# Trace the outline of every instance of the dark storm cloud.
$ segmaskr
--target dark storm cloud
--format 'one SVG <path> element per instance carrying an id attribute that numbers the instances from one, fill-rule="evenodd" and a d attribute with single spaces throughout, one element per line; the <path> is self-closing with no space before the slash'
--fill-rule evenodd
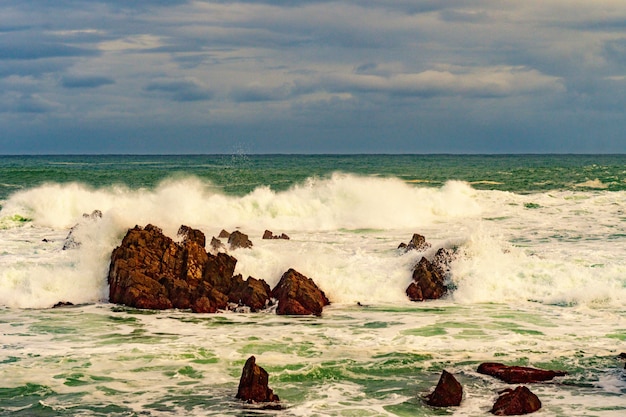
<path id="1" fill-rule="evenodd" d="M 109 152 L 141 152 L 141 144 L 159 144 L 150 152 L 168 152 L 179 149 L 207 152 L 226 149 L 233 137 L 248 139 L 258 152 L 406 151 L 481 152 L 575 150 L 591 150 L 599 126 L 607 149 L 626 152 L 623 135 L 626 125 L 623 109 L 626 93 L 626 3 L 621 0 L 570 2 L 563 0 L 505 2 L 498 0 L 156 0 L 7 0 L 0 15 L 0 130 L 17 136 L 9 143 L 20 144 L 19 135 L 40 142 L 42 150 L 64 145 L 67 135 L 85 151 L 91 146 Z M 116 138 L 144 136 L 151 125 L 150 136 L 132 145 Z M 0 134 L 0 149 L 7 149 Z"/>

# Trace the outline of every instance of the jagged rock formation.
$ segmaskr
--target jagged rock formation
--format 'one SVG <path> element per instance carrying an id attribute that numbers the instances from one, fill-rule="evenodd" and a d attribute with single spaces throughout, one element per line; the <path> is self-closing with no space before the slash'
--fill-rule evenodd
<path id="1" fill-rule="evenodd" d="M 427 396 L 427 404 L 436 407 L 442 407 L 459 406 L 462 400 L 463 390 L 461 385 L 452 374 L 444 370 L 443 370 L 438 383 L 434 391 Z"/>
<path id="2" fill-rule="evenodd" d="M 280 401 L 278 396 L 274 394 L 272 389 L 269 388 L 268 383 L 269 375 L 264 369 L 256 364 L 256 360 L 254 356 L 251 356 L 246 362 L 243 368 L 236 397 L 237 398 L 252 403 L 257 403 L 276 402 Z"/>
<path id="3" fill-rule="evenodd" d="M 319 289 L 312 279 L 306 277 L 293 269 L 290 269 L 284 273 L 276 287 L 272 291 L 272 296 L 278 300 L 277 313 L 283 315 L 312 315 L 321 316 L 323 307 L 330 304 L 330 303 L 324 292 Z"/>
<path id="4" fill-rule="evenodd" d="M 288 240 L 290 239 L 289 236 L 284 233 L 283 233 L 280 235 L 274 235 L 272 231 L 268 230 L 265 230 L 264 235 L 263 233 L 262 239 L 281 239 Z"/>
<path id="5" fill-rule="evenodd" d="M 439 268 L 436 267 L 423 256 L 414 269 L 412 279 L 413 280 L 406 290 L 406 293 L 411 301 L 423 301 L 429 299 L 440 299 L 447 291 L 447 287 L 445 284 L 444 278 Z"/>
<path id="6" fill-rule="evenodd" d="M 204 246 L 206 239 L 201 231 L 182 226 L 179 232 L 183 239 L 181 244 L 164 235 L 158 227 L 148 224 L 145 228 L 137 227 L 129 230 L 122 242 L 112 253 L 108 277 L 110 302 L 148 309 L 168 309 L 172 308 L 187 309 L 204 313 L 227 309 L 230 303 L 249 306 L 253 310 L 263 309 L 270 299 L 270 289 L 266 282 L 250 277 L 245 282 L 240 275 L 233 275 L 237 260 L 228 254 L 220 253 L 213 255 L 205 251 Z"/>
<path id="7" fill-rule="evenodd" d="M 112 253 L 108 277 L 110 302 L 144 309 L 189 309 L 198 313 L 213 313 L 219 310 L 236 309 L 245 306 L 254 312 L 263 309 L 272 303 L 271 297 L 278 299 L 278 314 L 303 315 L 321 315 L 322 308 L 330 302 L 312 280 L 291 269 L 285 273 L 273 291 L 265 281 L 250 277 L 244 281 L 241 275 L 234 275 L 237 259 L 221 251 L 215 254 L 207 253 L 204 247 L 206 240 L 204 232 L 182 225 L 178 233 L 182 241 L 176 242 L 162 233 L 161 229 L 153 225 L 148 225 L 144 228 L 136 226 L 128 231 L 120 245 Z M 244 234 L 235 238 L 247 240 Z M 231 237 L 240 232 L 234 232 Z"/>

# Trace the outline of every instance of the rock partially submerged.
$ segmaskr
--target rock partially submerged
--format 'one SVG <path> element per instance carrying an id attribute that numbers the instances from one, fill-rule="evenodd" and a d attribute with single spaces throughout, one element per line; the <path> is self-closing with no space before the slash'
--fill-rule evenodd
<path id="1" fill-rule="evenodd" d="M 243 368 L 236 397 L 237 398 L 250 403 L 276 403 L 280 401 L 279 398 L 268 385 L 269 374 L 263 368 L 257 365 L 255 357 L 251 356 L 246 362 Z M 267 408 L 280 408 L 280 405 L 276 404 Z"/>
<path id="2" fill-rule="evenodd" d="M 230 303 L 248 305 L 253 311 L 264 307 L 270 301 L 270 290 L 267 284 L 250 277 L 245 282 L 240 275 L 233 275 L 237 260 L 233 257 L 224 253 L 213 255 L 204 250 L 205 236 L 201 231 L 182 226 L 178 233 L 184 238 L 179 244 L 163 234 L 157 226 L 147 225 L 144 229 L 138 226 L 129 230 L 122 242 L 112 253 L 108 277 L 110 302 L 139 308 L 156 309 L 190 309 L 195 312 L 207 313 L 227 309 Z"/>
<path id="3" fill-rule="evenodd" d="M 411 301 L 423 301 L 429 299 L 440 299 L 447 291 L 447 287 L 444 278 L 439 269 L 424 257 L 423 256 L 414 269 L 412 279 L 413 280 L 406 290 L 407 295 Z"/>
<path id="4" fill-rule="evenodd" d="M 306 277 L 293 269 L 290 269 L 283 274 L 278 284 L 272 291 L 272 296 L 278 300 L 277 313 L 281 315 L 312 315 L 321 316 L 323 307 L 330 304 L 329 300 L 321 289 L 319 289 L 312 279 Z"/>
<path id="5" fill-rule="evenodd" d="M 531 383 L 551 380 L 555 377 L 568 375 L 566 371 L 545 370 L 529 367 L 513 366 L 509 366 L 499 363 L 487 362 L 479 365 L 478 372 L 482 374 L 490 375 L 510 384 Z"/>
<path id="6" fill-rule="evenodd" d="M 509 389 L 500 392 L 500 396 L 496 401 L 490 412 L 495 415 L 501 416 L 510 415 L 520 415 L 532 413 L 539 410 L 542 405 L 538 397 L 527 388 L 528 387 L 520 386 L 513 390 Z"/>
<path id="7" fill-rule="evenodd" d="M 412 275 L 412 281 L 405 291 L 411 301 L 421 301 L 440 298 L 446 294 L 448 290 L 446 283 L 447 278 L 450 272 L 450 264 L 455 257 L 454 249 L 440 248 L 430 260 L 424 255 L 414 268 Z M 397 248 L 404 249 L 406 253 L 411 250 L 424 251 L 431 248 L 431 244 L 426 241 L 425 237 L 419 234 L 415 233 L 408 244 L 403 243 Z"/>
<path id="8" fill-rule="evenodd" d="M 415 233 L 412 237 L 408 244 L 402 242 L 398 247 L 398 249 L 402 249 L 406 252 L 412 250 L 423 251 L 431 247 L 430 243 L 426 242 L 425 237 L 419 234 Z"/>
<path id="9" fill-rule="evenodd" d="M 237 259 L 224 252 L 208 253 L 204 247 L 206 240 L 204 232 L 182 225 L 178 232 L 183 241 L 176 242 L 162 233 L 161 229 L 153 225 L 148 225 L 144 228 L 136 226 L 128 231 L 120 245 L 112 253 L 108 277 L 110 302 L 144 309 L 189 309 L 198 313 L 213 313 L 220 310 L 248 308 L 252 311 L 258 311 L 272 304 L 272 297 L 278 299 L 278 314 L 303 315 L 321 315 L 322 308 L 330 303 L 325 295 L 312 280 L 291 269 L 285 273 L 273 291 L 265 281 L 251 277 L 244 280 L 240 274 L 234 275 Z"/>
<path id="10" fill-rule="evenodd" d="M 268 230 L 265 230 L 264 235 L 263 233 L 262 239 L 266 239 L 264 240 L 271 239 L 281 239 L 288 240 L 290 239 L 289 236 L 284 233 L 283 233 L 280 235 L 274 235 L 272 231 Z"/>
<path id="11" fill-rule="evenodd" d="M 452 374 L 444 370 L 443 370 L 438 383 L 434 391 L 426 397 L 428 405 L 439 407 L 459 406 L 462 400 L 463 390 L 461 385 Z"/>
<path id="12" fill-rule="evenodd" d="M 76 233 L 80 228 L 82 223 L 86 221 L 96 221 L 102 218 L 102 212 L 99 210 L 94 210 L 91 214 L 83 213 L 83 222 L 75 224 L 69 231 L 65 239 L 63 245 L 62 250 L 68 250 L 77 248 L 81 246 L 81 242 L 76 238 Z"/>

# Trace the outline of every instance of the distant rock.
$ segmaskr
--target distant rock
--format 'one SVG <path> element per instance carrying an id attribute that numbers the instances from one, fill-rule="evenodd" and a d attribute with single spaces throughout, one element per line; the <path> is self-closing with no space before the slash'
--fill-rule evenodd
<path id="1" fill-rule="evenodd" d="M 243 368 L 236 397 L 237 398 L 250 403 L 275 403 L 280 401 L 279 397 L 269 388 L 268 383 L 269 375 L 263 368 L 257 365 L 255 357 L 251 356 L 246 362 Z M 277 403 L 276 406 L 268 407 L 274 409 L 280 407 Z"/>
<path id="2" fill-rule="evenodd" d="M 288 240 L 290 239 L 289 236 L 283 233 L 280 235 L 274 235 L 272 231 L 268 230 L 265 230 L 264 235 L 263 233 L 262 239 L 281 239 Z"/>
<path id="3" fill-rule="evenodd" d="M 71 302 L 65 301 L 61 301 L 54 304 L 52 308 L 58 308 L 71 307 L 75 305 Z"/>
<path id="4" fill-rule="evenodd" d="M 425 237 L 419 234 L 415 233 L 412 237 L 408 244 L 402 243 L 398 246 L 398 249 L 404 249 L 406 253 L 411 250 L 423 251 L 430 248 L 432 246 L 426 241 Z"/>
<path id="5" fill-rule="evenodd" d="M 201 231 L 184 226 L 178 232 L 184 238 L 179 244 L 163 234 L 160 228 L 148 224 L 144 229 L 138 226 L 129 230 L 119 246 L 113 250 L 108 275 L 110 302 L 139 308 L 154 309 L 189 309 L 198 313 L 212 313 L 229 308 L 229 303 L 248 306 L 254 311 L 265 307 L 270 301 L 270 289 L 266 282 L 249 277 L 245 282 L 240 275 L 233 276 L 237 260 L 226 253 L 209 254 L 204 250 L 205 236 Z"/>
<path id="6" fill-rule="evenodd" d="M 478 370 L 479 373 L 489 375 L 511 384 L 528 383 L 539 382 L 551 380 L 555 377 L 568 375 L 566 371 L 545 370 L 529 367 L 513 366 L 509 366 L 499 363 L 486 362 L 479 365 Z"/>
<path id="7" fill-rule="evenodd" d="M 423 301 L 429 299 L 438 299 L 447 293 L 447 286 L 445 285 L 444 278 L 439 268 L 435 266 L 423 256 L 414 269 L 411 283 L 406 290 L 407 295 L 411 301 Z"/>
<path id="8" fill-rule="evenodd" d="M 528 387 L 520 386 L 513 390 L 509 389 L 500 392 L 500 396 L 496 401 L 490 412 L 495 415 L 501 416 L 510 415 L 520 415 L 532 413 L 539 410 L 542 405 L 538 397 L 527 388 Z"/>
<path id="9" fill-rule="evenodd" d="M 463 390 L 461 385 L 452 374 L 444 370 L 443 370 L 438 383 L 434 391 L 427 396 L 427 404 L 436 407 L 442 407 L 459 406 L 462 400 Z"/>
<path id="10" fill-rule="evenodd" d="M 248 235 L 238 231 L 233 231 L 228 238 L 228 242 L 230 249 L 245 248 L 249 248 L 253 246 L 252 242 L 249 240 Z"/>
<path id="11" fill-rule="evenodd" d="M 293 269 L 290 269 L 283 274 L 279 282 L 272 291 L 272 296 L 278 300 L 277 314 L 282 315 L 312 315 L 321 316 L 323 307 L 330 304 L 330 302 L 322 290 L 315 284 L 313 280 L 301 274 Z"/>
<path id="12" fill-rule="evenodd" d="M 230 233 L 223 229 L 222 229 L 217 237 L 222 239 L 224 238 L 228 239 L 230 237 Z"/>

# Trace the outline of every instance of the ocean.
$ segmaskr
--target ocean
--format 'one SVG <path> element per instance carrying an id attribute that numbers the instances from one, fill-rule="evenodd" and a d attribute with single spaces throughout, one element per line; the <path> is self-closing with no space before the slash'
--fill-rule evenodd
<path id="1" fill-rule="evenodd" d="M 485 416 L 507 384 L 476 372 L 480 362 L 494 362 L 568 371 L 569 375 L 528 387 L 542 400 L 541 416 L 626 416 L 626 370 L 618 355 L 626 349 L 626 155 L 249 155 L 240 153 L 231 155 L 154 156 L 0 156 L 0 416 Z M 313 279 L 332 301 L 320 317 L 277 316 L 275 312 L 196 314 L 186 311 L 151 311 L 110 304 L 106 280 L 111 254 L 129 228 L 152 223 L 174 239 L 180 224 L 203 230 L 209 240 L 222 230 L 246 232 L 254 247 L 229 251 L 238 261 L 235 273 L 266 280 L 272 288 L 290 267 Z M 448 277 L 450 292 L 441 300 L 410 302 L 405 293 L 415 264 L 441 247 L 457 249 Z M 281 399 L 283 410 L 261 410 L 235 399 L 243 364 L 251 355 L 269 374 L 269 385 Z M 461 406 L 440 409 L 427 406 L 422 398 L 433 390 L 443 369 L 452 373 L 465 388 Z M 420 252 L 396 249 L 418 232 L 433 246 Z M 261 240 L 264 230 L 287 234 L 291 240 Z M 78 224 L 72 235 L 81 245 L 62 250 L 70 229 Z M 82 217 L 96 210 L 103 212 L 100 219 Z M 72 306 L 52 308 L 57 302 L 71 302 Z"/>

